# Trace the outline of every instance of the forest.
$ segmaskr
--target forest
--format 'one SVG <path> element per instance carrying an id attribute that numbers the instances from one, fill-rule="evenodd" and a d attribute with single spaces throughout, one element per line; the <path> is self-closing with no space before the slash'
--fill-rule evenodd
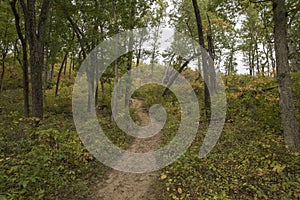
<path id="1" fill-rule="evenodd" d="M 0 200 L 24 199 L 143 200 L 265 199 L 281 200 L 300 199 L 300 1 L 294 0 L 76 0 L 0 0 Z"/>

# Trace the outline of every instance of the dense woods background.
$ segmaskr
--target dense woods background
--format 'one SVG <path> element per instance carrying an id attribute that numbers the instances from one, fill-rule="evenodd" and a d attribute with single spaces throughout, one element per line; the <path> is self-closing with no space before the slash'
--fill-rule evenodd
<path id="1" fill-rule="evenodd" d="M 189 68 L 186 58 L 171 54 L 158 52 L 156 37 L 151 51 L 143 51 L 138 46 L 131 52 L 118 58 L 97 81 L 96 87 L 91 89 L 91 93 L 95 94 L 98 117 L 108 136 L 113 142 L 123 148 L 129 147 L 133 139 L 122 132 L 113 121 L 111 114 L 111 94 L 119 79 L 130 69 L 137 69 L 141 66 L 154 67 L 153 63 L 164 65 L 158 60 L 159 54 L 189 80 L 199 99 L 202 116 L 197 139 L 187 153 L 174 163 L 159 172 L 160 176 L 156 181 L 157 188 L 157 199 L 299 199 L 300 189 L 300 134 L 299 130 L 300 110 L 300 2 L 296 0 L 230 0 L 184 0 L 176 1 L 154 0 L 143 1 L 135 0 L 91 0 L 83 1 L 53 0 L 1 0 L 0 5 L 0 152 L 0 199 L 89 199 L 94 193 L 91 185 L 106 178 L 109 169 L 93 158 L 81 143 L 73 124 L 71 102 L 72 88 L 76 74 L 82 62 L 97 45 L 118 33 L 135 28 L 149 27 L 159 32 L 162 27 L 171 28 L 192 38 L 208 51 L 224 81 L 228 100 L 227 117 L 221 139 L 208 157 L 199 160 L 198 153 L 209 123 L 210 103 L 206 80 L 214 75 L 199 61 L 197 70 Z M 180 109 L 174 95 L 166 92 L 165 88 L 151 85 L 143 87 L 134 93 L 133 98 L 143 99 L 143 106 L 147 110 L 154 104 L 159 103 L 164 105 L 169 114 L 167 122 L 163 130 L 162 144 L 167 144 L 175 135 L 180 117 Z M 133 120 L 139 121 L 137 109 L 130 107 Z"/>

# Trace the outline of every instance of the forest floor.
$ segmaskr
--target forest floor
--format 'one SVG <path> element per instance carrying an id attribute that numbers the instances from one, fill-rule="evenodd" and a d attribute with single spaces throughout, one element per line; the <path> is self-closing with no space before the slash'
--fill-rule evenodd
<path id="1" fill-rule="evenodd" d="M 72 115 L 72 93 L 74 80 L 64 76 L 58 97 L 54 96 L 55 87 L 47 89 L 43 121 L 33 117 L 24 118 L 21 67 L 19 72 L 10 73 L 5 80 L 5 86 L 0 98 L 0 200 L 54 199 L 67 200 L 107 199 L 111 200 L 142 199 L 168 200 L 235 199 L 300 199 L 300 154 L 291 152 L 286 149 L 280 121 L 279 95 L 276 89 L 261 93 L 262 89 L 274 87 L 276 83 L 275 79 L 267 77 L 252 77 L 244 75 L 234 75 L 223 78 L 226 83 L 227 107 L 227 117 L 220 139 L 208 156 L 204 158 L 199 158 L 199 151 L 205 137 L 209 123 L 207 119 L 203 117 L 199 119 L 200 126 L 194 141 L 188 150 L 179 158 L 175 162 L 156 172 L 141 174 L 126 173 L 113 170 L 103 164 L 90 154 L 83 144 L 76 130 Z M 148 114 L 151 106 L 159 104 L 165 108 L 167 114 L 167 119 L 161 132 L 154 137 L 147 139 L 135 139 L 120 129 L 115 123 L 111 123 L 111 96 L 113 87 L 108 87 L 105 98 L 99 97 L 99 105 L 97 109 L 98 120 L 106 135 L 113 143 L 123 149 L 134 152 L 148 152 L 168 144 L 177 134 L 181 120 L 180 106 L 175 95 L 171 93 L 164 98 L 160 96 L 164 88 L 158 85 L 150 85 L 141 88 L 133 94 L 130 107 L 130 116 L 138 125 L 145 126 L 150 122 Z M 203 83 L 193 81 L 198 74 L 187 71 L 183 73 L 191 83 L 199 99 L 199 108 L 205 108 L 203 99 L 204 94 Z M 292 74 L 296 113 L 297 119 L 300 124 L 300 73 Z M 200 115 L 204 116 L 204 109 Z"/>
<path id="2" fill-rule="evenodd" d="M 158 181 L 160 172 L 154 172 L 139 174 L 122 172 L 112 169 L 114 170 L 109 171 L 106 180 L 99 180 L 99 183 L 95 184 L 93 190 L 93 196 L 89 199 L 115 200 L 150 200 L 157 199 L 158 187 L 159 183 Z M 127 150 L 133 152 L 139 152 L 144 153 L 158 148 L 161 142 L 161 134 L 157 134 L 156 136 L 146 139 L 135 139 L 132 143 Z M 145 126 L 149 124 L 150 120 L 149 116 L 143 106 L 143 100 L 139 99 L 131 99 L 131 107 L 137 110 L 140 126 Z"/>

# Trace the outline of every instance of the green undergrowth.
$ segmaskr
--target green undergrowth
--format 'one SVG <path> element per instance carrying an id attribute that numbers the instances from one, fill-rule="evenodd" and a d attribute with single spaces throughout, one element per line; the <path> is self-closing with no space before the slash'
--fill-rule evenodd
<path id="1" fill-rule="evenodd" d="M 71 102 L 72 87 L 69 86 L 71 81 L 66 78 L 62 82 L 58 97 L 54 97 L 54 88 L 48 90 L 46 95 L 44 120 L 40 120 L 35 118 L 24 118 L 23 113 L 22 90 L 17 88 L 6 90 L 0 95 L 0 192 L 0 199 L 88 199 L 93 191 L 91 191 L 92 185 L 104 179 L 106 172 L 110 169 L 99 162 L 85 149 L 77 133 L 73 122 Z M 113 142 L 121 147 L 126 146 L 128 138 L 114 124 L 110 123 L 110 117 L 105 113 L 96 108 L 99 114 L 99 122 L 107 135 L 110 135 Z"/>
<path id="2" fill-rule="evenodd" d="M 197 75 L 190 71 L 186 71 L 185 75 L 198 96 L 201 115 L 198 134 L 189 150 L 176 161 L 162 170 L 159 182 L 161 194 L 157 199 L 189 199 L 193 200 L 204 199 L 299 199 L 300 187 L 300 155 L 296 153 L 291 153 L 286 149 L 280 122 L 279 99 L 275 80 L 271 78 L 256 78 L 240 75 L 226 77 L 227 109 L 227 119 L 221 137 L 216 145 L 207 157 L 199 159 L 198 154 L 208 127 L 208 120 L 204 117 L 203 102 L 203 83 L 193 81 Z M 54 97 L 54 91 L 53 84 L 49 84 L 49 89 L 46 94 L 45 109 L 45 117 L 42 121 L 34 118 L 23 118 L 22 90 L 18 86 L 20 79 L 8 79 L 4 91 L 0 96 L 0 199 L 90 199 L 92 185 L 104 179 L 109 169 L 96 160 L 84 147 L 76 131 L 72 116 L 71 98 L 73 80 L 63 76 L 58 97 Z M 163 137 L 162 146 L 168 144 L 177 134 L 181 118 L 180 105 L 172 91 L 164 99 L 161 95 L 165 88 L 157 85 L 150 85 L 142 87 L 133 94 L 133 98 L 142 99 L 147 112 L 153 104 L 162 104 L 168 114 L 166 123 L 162 131 Z M 99 106 L 96 108 L 99 122 L 105 133 L 112 142 L 122 148 L 127 148 L 133 138 L 126 135 L 112 122 L 111 113 L 111 93 L 113 89 L 112 84 L 106 83 L 106 95 L 99 95 Z M 297 112 L 297 117 L 300 121 L 300 73 L 292 74 L 295 105 Z M 135 122 L 139 121 L 137 109 L 131 108 L 130 113 Z"/>
<path id="3" fill-rule="evenodd" d="M 207 129 L 208 123 L 201 120 L 198 135 L 194 142 L 187 152 L 178 160 L 163 170 L 160 179 L 164 186 L 162 199 L 189 199 L 193 200 L 200 199 L 299 199 L 300 189 L 300 157 L 299 153 L 292 153 L 287 150 L 283 138 L 283 134 L 280 123 L 279 100 L 275 81 L 271 78 L 254 78 L 247 76 L 236 76 L 228 77 L 226 89 L 228 106 L 226 122 L 220 139 L 217 144 L 207 157 L 200 159 L 198 155 L 204 137 Z M 299 88 L 300 78 L 299 74 L 294 74 L 293 77 L 296 105 L 298 118 L 299 116 Z M 167 130 L 165 135 L 164 141 L 169 141 L 176 133 L 177 129 Z M 179 114 L 173 111 L 173 115 Z"/>

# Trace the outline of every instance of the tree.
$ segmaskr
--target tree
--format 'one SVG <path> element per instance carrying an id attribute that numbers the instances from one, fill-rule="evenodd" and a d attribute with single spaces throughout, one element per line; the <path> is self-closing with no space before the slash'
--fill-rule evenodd
<path id="1" fill-rule="evenodd" d="M 205 79 L 204 86 L 205 86 L 204 93 L 204 98 L 206 113 L 207 114 L 210 107 L 210 99 L 208 86 L 209 82 L 207 64 L 206 65 L 207 60 L 206 56 L 204 52 L 202 52 L 201 55 L 202 55 L 203 71 L 204 81 Z M 205 49 L 204 37 L 202 23 L 200 12 L 197 0 L 192 0 L 193 2 L 194 11 L 196 19 L 198 30 L 198 36 L 200 48 L 201 46 L 203 51 L 204 47 Z"/>
<path id="2" fill-rule="evenodd" d="M 296 72 L 300 70 L 300 5 L 299 1 L 293 0 L 289 0 L 288 2 L 287 0 L 288 18 L 288 40 L 289 46 L 288 44 L 289 50 L 289 57 L 291 69 L 292 72 Z"/>
<path id="3" fill-rule="evenodd" d="M 39 118 L 43 118 L 43 81 L 42 81 L 44 61 L 44 56 L 45 34 L 46 30 L 47 16 L 50 6 L 50 0 L 43 0 L 40 9 L 38 8 L 36 0 L 28 0 L 25 4 L 25 0 L 20 0 L 20 2 L 23 13 L 25 24 L 25 30 L 28 41 L 30 53 L 30 67 L 32 94 L 32 112 L 33 116 Z M 36 13 L 40 10 L 38 20 Z"/>
<path id="4" fill-rule="evenodd" d="M 0 93 L 2 92 L 3 88 L 4 79 L 6 64 L 9 52 L 9 51 L 13 50 L 13 45 L 15 41 L 16 36 L 13 25 L 13 19 L 11 11 L 9 8 L 9 4 L 6 2 L 0 2 L 0 30 L 0 59 L 2 67 L 2 71 L 0 75 Z"/>
<path id="5" fill-rule="evenodd" d="M 128 77 L 126 82 L 125 97 L 125 107 L 129 107 L 129 100 L 130 96 L 129 96 L 131 88 L 131 83 L 132 85 L 131 78 L 131 72 L 132 66 L 133 54 L 132 50 L 134 45 L 134 40 L 133 36 L 130 36 L 129 38 L 128 45 L 128 49 L 130 52 L 128 53 L 127 62 L 127 69 Z M 133 1 L 129 4 L 131 8 L 129 20 L 130 19 L 129 23 L 128 21 L 129 27 L 127 27 L 131 30 L 134 29 L 135 25 L 136 16 L 135 16 L 137 11 L 136 8 L 136 2 L 135 0 L 131 0 Z"/>
<path id="6" fill-rule="evenodd" d="M 28 65 L 29 65 L 28 58 L 27 38 L 24 35 L 22 31 L 21 26 L 20 16 L 17 10 L 16 4 L 18 0 L 14 0 L 10 2 L 10 5 L 14 15 L 15 19 L 16 32 L 17 32 L 20 42 L 21 40 L 22 52 L 22 60 L 23 80 L 23 86 L 24 106 L 24 112 L 26 117 L 29 117 L 30 112 L 29 103 L 29 84 Z M 15 48 L 17 48 L 16 45 Z"/>
<path id="7" fill-rule="evenodd" d="M 299 130 L 297 125 L 297 121 L 295 115 L 295 110 L 293 101 L 293 97 L 291 87 L 292 84 L 290 74 L 288 58 L 288 52 L 287 31 L 287 27 L 286 8 L 284 0 L 273 0 L 274 27 L 275 47 L 276 57 L 277 75 L 277 79 L 280 97 L 280 105 L 282 125 L 283 126 L 285 141 L 288 146 L 290 150 L 300 150 L 300 139 Z"/>

